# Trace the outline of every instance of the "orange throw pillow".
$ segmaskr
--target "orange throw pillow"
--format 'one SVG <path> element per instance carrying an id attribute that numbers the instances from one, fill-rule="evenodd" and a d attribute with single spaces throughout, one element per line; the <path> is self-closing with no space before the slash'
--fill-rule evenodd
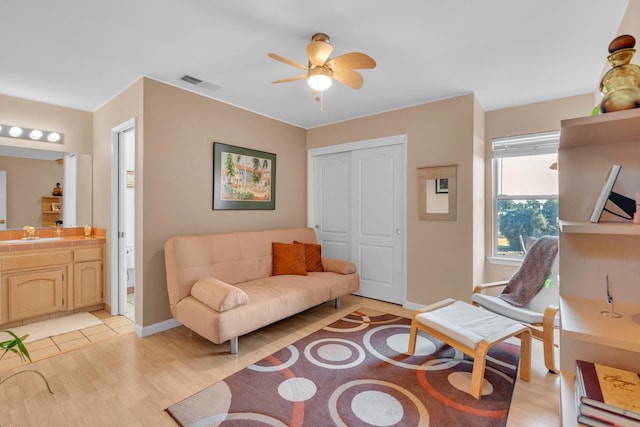
<path id="1" fill-rule="evenodd" d="M 302 244 L 291 244 L 272 242 L 272 276 L 289 274 L 296 275 L 307 275 L 305 261 L 305 246 Z"/>
<path id="2" fill-rule="evenodd" d="M 324 270 L 322 262 L 321 251 L 321 244 L 302 243 L 304 242 L 293 241 L 294 244 L 304 244 L 305 250 L 305 263 L 307 272 L 323 272 Z"/>

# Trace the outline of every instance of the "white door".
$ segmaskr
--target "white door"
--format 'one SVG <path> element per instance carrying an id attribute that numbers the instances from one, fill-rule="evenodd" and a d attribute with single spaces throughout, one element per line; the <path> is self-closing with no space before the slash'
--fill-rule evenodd
<path id="1" fill-rule="evenodd" d="M 358 295 L 395 303 L 403 303 L 405 299 L 405 259 L 404 254 L 405 242 L 404 231 L 405 205 L 405 145 L 396 143 L 392 145 L 385 144 L 368 148 L 360 148 L 329 154 L 313 155 L 313 185 L 311 189 L 313 201 L 311 219 L 323 248 L 323 256 L 350 260 L 356 264 L 361 278 L 361 287 Z M 360 147 L 364 144 L 348 145 L 346 147 Z"/>
<path id="2" fill-rule="evenodd" d="M 77 208 L 77 191 L 76 184 L 78 180 L 77 171 L 77 157 L 76 153 L 64 153 L 63 168 L 64 185 L 63 204 L 64 207 L 62 220 L 65 227 L 73 227 L 83 225 L 78 223 L 76 218 Z"/>
<path id="3" fill-rule="evenodd" d="M 133 151 L 135 154 L 136 134 L 136 119 L 132 119 L 112 129 L 112 172 L 113 176 L 112 183 L 112 225 L 111 238 L 114 243 L 111 247 L 110 257 L 113 261 L 111 267 L 111 275 L 112 279 L 110 297 L 112 308 L 112 314 L 126 315 L 131 318 L 135 318 L 135 312 L 129 313 L 129 307 L 134 308 L 137 302 L 132 305 L 128 304 L 127 283 L 127 261 L 126 252 L 128 235 L 133 232 L 131 225 L 127 218 L 135 217 L 135 205 L 134 198 L 128 197 L 134 184 L 128 177 L 127 171 L 130 165 L 127 153 L 129 152 L 128 147 L 134 147 Z M 135 299 L 139 299 L 142 292 L 136 292 Z M 131 240 L 135 242 L 135 237 Z"/>
<path id="4" fill-rule="evenodd" d="M 7 202 L 6 179 L 6 171 L 0 171 L 0 230 L 5 230 L 7 226 Z"/>
<path id="5" fill-rule="evenodd" d="M 315 226 L 318 239 L 322 244 L 323 256 L 346 260 L 351 260 L 351 239 L 350 194 L 351 158 L 350 151 L 318 156 L 314 158 L 314 181 L 317 185 L 313 195 L 316 212 L 315 216 L 316 220 Z"/>
<path id="6" fill-rule="evenodd" d="M 403 198 L 404 168 L 402 162 L 402 145 L 391 146 L 352 151 L 352 216 L 352 260 L 358 265 L 361 281 L 359 295 L 395 303 L 404 303 L 405 296 L 403 278 L 404 218 L 403 219 L 404 205 Z"/>

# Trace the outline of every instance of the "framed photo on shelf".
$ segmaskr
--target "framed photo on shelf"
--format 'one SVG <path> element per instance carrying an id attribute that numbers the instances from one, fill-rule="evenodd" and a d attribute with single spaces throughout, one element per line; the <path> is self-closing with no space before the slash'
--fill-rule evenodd
<path id="1" fill-rule="evenodd" d="M 51 206 L 51 210 L 54 212 L 58 212 L 62 211 L 62 203 L 57 202 L 53 202 Z"/>
<path id="2" fill-rule="evenodd" d="M 212 209 L 217 210 L 275 210 L 276 171 L 276 154 L 214 142 L 213 171 L 213 198 Z"/>

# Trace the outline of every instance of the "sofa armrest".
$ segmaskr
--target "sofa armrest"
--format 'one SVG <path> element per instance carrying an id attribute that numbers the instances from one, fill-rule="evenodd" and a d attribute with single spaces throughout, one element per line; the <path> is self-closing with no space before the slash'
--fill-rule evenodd
<path id="1" fill-rule="evenodd" d="M 337 273 L 342 274 L 349 274 L 356 273 L 357 269 L 354 263 L 347 261 L 330 258 L 322 257 L 322 263 L 324 271 Z"/>

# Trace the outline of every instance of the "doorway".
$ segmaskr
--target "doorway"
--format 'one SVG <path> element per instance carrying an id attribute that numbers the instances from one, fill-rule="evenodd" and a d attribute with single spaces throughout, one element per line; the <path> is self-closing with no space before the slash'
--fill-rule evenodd
<path id="1" fill-rule="evenodd" d="M 7 226 L 7 190 L 6 186 L 7 178 L 7 171 L 0 171 L 0 230 L 6 230 Z"/>
<path id="2" fill-rule="evenodd" d="M 111 274 L 111 295 L 112 314 L 126 316 L 135 322 L 136 312 L 136 300 L 140 298 L 140 285 L 137 281 L 136 266 L 136 178 L 136 123 L 134 118 L 111 130 L 112 132 L 113 155 L 112 160 L 112 196 L 111 257 L 112 261 Z"/>
<path id="3" fill-rule="evenodd" d="M 309 213 L 308 224 L 316 229 L 318 240 L 322 244 L 324 256 L 348 260 L 355 263 L 361 278 L 361 286 L 358 295 L 403 305 L 406 299 L 406 239 L 404 234 L 406 217 L 406 135 L 397 136 L 320 148 L 309 151 Z"/>

